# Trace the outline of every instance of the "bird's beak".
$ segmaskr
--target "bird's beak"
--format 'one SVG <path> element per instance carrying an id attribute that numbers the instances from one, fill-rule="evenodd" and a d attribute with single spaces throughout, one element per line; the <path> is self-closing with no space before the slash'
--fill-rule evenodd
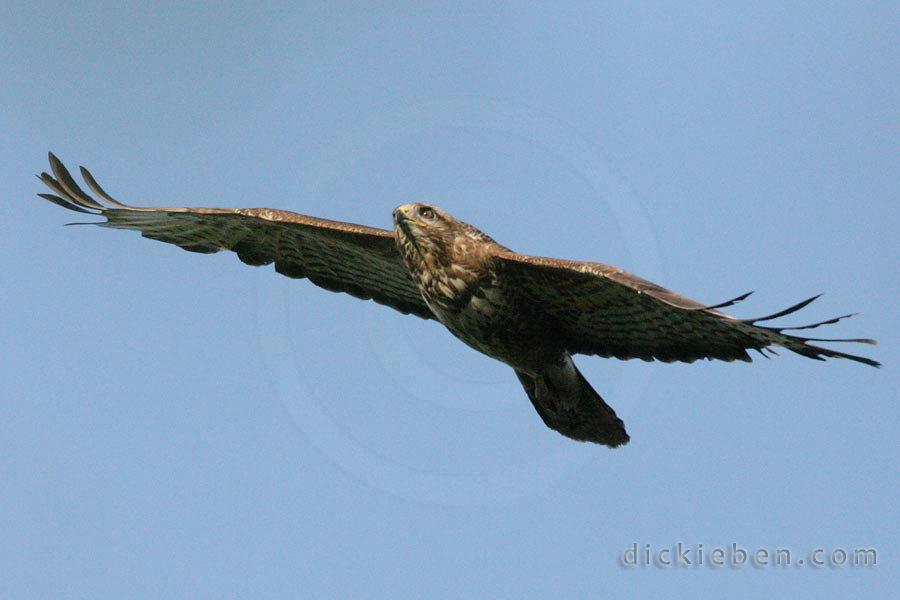
<path id="1" fill-rule="evenodd" d="M 400 224 L 413 224 L 423 228 L 427 225 L 413 217 L 413 209 L 411 205 L 406 204 L 400 206 L 394 210 L 393 215 L 395 223 Z"/>

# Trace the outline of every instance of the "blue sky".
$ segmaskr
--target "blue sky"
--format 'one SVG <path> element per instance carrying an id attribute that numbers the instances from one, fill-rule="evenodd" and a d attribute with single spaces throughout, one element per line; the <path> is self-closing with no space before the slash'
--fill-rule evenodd
<path id="1" fill-rule="evenodd" d="M 898 578 L 898 297 L 900 102 L 897 3 L 555 3 L 396 4 L 363 8 L 350 3 L 181 4 L 6 2 L 0 10 L 2 100 L 0 281 L 5 301 L 0 334 L 4 399 L 0 406 L 0 596 L 37 598 L 420 597 L 774 596 L 883 597 Z M 757 290 L 731 313 L 746 317 L 768 314 L 821 291 L 826 293 L 788 325 L 860 311 L 826 333 L 839 337 L 877 337 L 881 345 L 858 349 L 886 364 L 880 371 L 847 361 L 814 362 L 792 354 L 748 364 L 669 365 L 578 357 L 579 368 L 626 422 L 633 442 L 616 450 L 572 442 L 543 427 L 510 369 L 465 347 L 439 326 L 239 263 L 233 255 L 195 255 L 124 232 L 61 225 L 86 219 L 35 198 L 50 149 L 71 167 L 86 164 L 111 195 L 134 204 L 272 207 L 388 228 L 392 208 L 408 201 L 431 201 L 520 252 L 614 264 L 708 304 Z M 792 566 L 622 566 L 620 556 L 634 544 L 657 551 L 678 545 L 692 549 L 792 550 Z M 832 551 L 876 548 L 876 567 L 828 566 Z M 821 547 L 826 566 L 810 567 L 810 554 Z"/>

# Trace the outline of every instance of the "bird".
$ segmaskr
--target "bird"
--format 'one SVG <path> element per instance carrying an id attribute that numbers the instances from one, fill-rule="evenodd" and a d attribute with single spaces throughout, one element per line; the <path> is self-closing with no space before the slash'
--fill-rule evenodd
<path id="1" fill-rule="evenodd" d="M 99 200 L 84 191 L 54 154 L 49 152 L 51 171 L 37 176 L 54 194 L 38 193 L 40 197 L 65 208 L 107 218 L 92 225 L 140 231 L 143 237 L 168 243 L 196 253 L 235 252 L 241 261 L 251 266 L 273 265 L 276 272 L 292 278 L 304 278 L 325 289 L 371 300 L 404 313 L 439 322 L 464 344 L 511 367 L 538 415 L 548 427 L 569 438 L 616 448 L 631 440 L 622 421 L 576 367 L 572 355 L 582 354 L 621 359 L 689 363 L 700 359 L 751 362 L 750 350 L 777 355 L 772 346 L 782 347 L 812 359 L 840 358 L 879 367 L 875 360 L 815 345 L 809 342 L 851 342 L 875 344 L 875 339 L 808 338 L 784 332 L 837 323 L 851 314 L 797 327 L 776 327 L 759 324 L 796 312 L 816 299 L 817 295 L 763 318 L 739 319 L 719 311 L 745 299 L 750 293 L 713 305 L 700 303 L 622 270 L 608 265 L 519 254 L 434 205 L 421 202 L 403 204 L 393 211 L 393 229 L 387 230 L 267 208 L 138 207 L 120 203 L 102 189 L 88 170 L 81 166 L 82 178 Z"/>

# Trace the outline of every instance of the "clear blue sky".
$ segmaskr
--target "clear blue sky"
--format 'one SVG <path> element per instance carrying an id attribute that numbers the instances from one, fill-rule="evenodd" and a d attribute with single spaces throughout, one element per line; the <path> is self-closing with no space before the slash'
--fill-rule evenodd
<path id="1" fill-rule="evenodd" d="M 900 216 L 900 9 L 896 3 L 553 3 L 469 3 L 360 8 L 353 3 L 169 4 L 5 2 L 0 10 L 2 287 L 0 441 L 0 598 L 576 597 L 886 597 L 900 578 L 900 458 L 897 313 Z M 822 334 L 880 338 L 880 346 L 858 349 L 886 364 L 879 370 L 846 361 L 814 362 L 792 354 L 747 364 L 670 365 L 579 357 L 577 365 L 626 422 L 633 442 L 617 450 L 570 441 L 543 427 L 510 369 L 463 346 L 439 326 L 239 263 L 233 255 L 198 256 L 124 232 L 61 225 L 85 219 L 36 198 L 49 149 L 71 166 L 87 165 L 111 195 L 135 204 L 275 207 L 388 228 L 396 204 L 427 199 L 520 252 L 611 263 L 708 304 L 756 289 L 732 314 L 757 317 L 823 291 L 824 297 L 786 324 L 800 324 L 855 311 L 862 313 Z M 691 549 L 792 550 L 791 567 L 723 566 L 621 566 L 619 557 L 634 544 L 656 551 L 678 545 Z M 810 552 L 837 550 L 876 549 L 877 567 L 810 567 Z"/>

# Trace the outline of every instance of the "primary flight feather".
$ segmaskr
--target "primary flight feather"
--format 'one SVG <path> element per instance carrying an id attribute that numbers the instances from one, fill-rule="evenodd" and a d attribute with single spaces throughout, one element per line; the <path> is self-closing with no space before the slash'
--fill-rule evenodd
<path id="1" fill-rule="evenodd" d="M 770 327 L 757 324 L 800 310 L 815 297 L 772 315 L 754 319 L 736 319 L 718 310 L 745 298 L 748 294 L 717 305 L 703 305 L 619 269 L 598 263 L 570 261 L 517 254 L 470 225 L 456 219 L 433 205 L 418 203 L 404 204 L 393 211 L 394 231 L 328 220 L 267 208 L 226 209 L 222 208 L 138 207 L 121 204 L 106 193 L 84 167 L 80 169 L 86 184 L 106 205 L 84 192 L 52 152 L 49 157 L 53 174 L 43 173 L 38 177 L 55 193 L 38 195 L 70 210 L 106 217 L 98 226 L 141 231 L 143 236 L 206 254 L 229 249 L 250 266 L 273 264 L 277 272 L 290 277 L 306 278 L 323 288 L 373 300 L 407 314 L 437 320 L 465 344 L 512 367 L 545 425 L 571 438 L 616 447 L 630 440 L 622 422 L 575 367 L 571 355 L 581 353 L 614 358 L 692 362 L 700 358 L 751 361 L 748 351 L 780 346 L 812 359 L 843 358 L 878 367 L 874 360 L 814 345 L 811 341 L 876 343 L 869 339 L 810 339 L 783 332 L 834 323 L 850 314 L 801 327 Z"/>

